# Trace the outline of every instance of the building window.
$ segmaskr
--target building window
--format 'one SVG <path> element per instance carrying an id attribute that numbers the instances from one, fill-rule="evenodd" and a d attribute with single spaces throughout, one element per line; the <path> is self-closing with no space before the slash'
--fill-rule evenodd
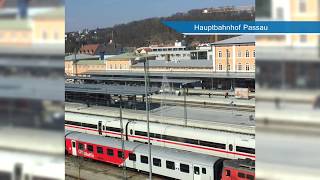
<path id="1" fill-rule="evenodd" d="M 278 7 L 276 10 L 276 16 L 278 20 L 283 20 L 284 19 L 284 15 L 283 8 L 282 7 Z"/>
<path id="2" fill-rule="evenodd" d="M 238 51 L 238 57 L 241 57 L 242 56 L 242 52 L 240 51 Z"/>
<path id="3" fill-rule="evenodd" d="M 246 64 L 246 71 L 249 71 L 250 69 L 249 64 Z"/>
<path id="4" fill-rule="evenodd" d="M 272 12 L 272 7 L 271 3 L 272 4 L 271 0 L 256 0 L 255 2 L 256 12 L 255 10 L 256 14 L 256 17 L 263 18 L 271 18 Z"/>
<path id="5" fill-rule="evenodd" d="M 227 57 L 230 57 L 230 52 L 231 51 L 227 50 Z"/>
<path id="6" fill-rule="evenodd" d="M 47 33 L 48 32 L 44 31 L 42 33 L 42 39 L 46 40 L 47 38 Z"/>
<path id="7" fill-rule="evenodd" d="M 246 57 L 250 57 L 250 55 L 249 50 L 246 50 Z"/>
<path id="8" fill-rule="evenodd" d="M 238 70 L 241 71 L 242 70 L 242 66 L 240 62 L 238 65 Z"/>
<path id="9" fill-rule="evenodd" d="M 221 58 L 222 56 L 222 51 L 219 51 L 218 53 L 218 57 Z"/>
<path id="10" fill-rule="evenodd" d="M 219 70 L 222 70 L 222 64 L 219 64 Z"/>
<path id="11" fill-rule="evenodd" d="M 54 39 L 57 40 L 59 39 L 59 34 L 60 33 L 56 32 L 54 34 Z"/>
<path id="12" fill-rule="evenodd" d="M 307 0 L 299 0 L 299 12 L 301 13 L 305 13 L 307 8 L 306 1 Z"/>
<path id="13" fill-rule="evenodd" d="M 232 65 L 228 64 L 227 69 L 229 72 L 231 70 L 231 66 Z"/>
<path id="14" fill-rule="evenodd" d="M 255 57 L 255 50 L 253 50 L 253 57 Z"/>
<path id="15" fill-rule="evenodd" d="M 307 35 L 300 35 L 300 43 L 306 43 L 307 41 Z"/>

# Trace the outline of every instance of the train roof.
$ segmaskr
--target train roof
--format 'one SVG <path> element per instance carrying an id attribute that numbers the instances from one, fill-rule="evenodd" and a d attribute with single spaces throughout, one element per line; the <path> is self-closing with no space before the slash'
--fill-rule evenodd
<path id="1" fill-rule="evenodd" d="M 229 167 L 237 169 L 240 169 L 254 173 L 255 169 L 255 161 L 250 159 L 241 159 L 237 160 L 230 160 L 224 161 L 224 165 L 225 167 Z"/>
<path id="2" fill-rule="evenodd" d="M 176 159 L 180 161 L 188 162 L 193 163 L 191 162 L 196 162 L 200 164 L 211 165 L 209 164 L 214 165 L 216 161 L 217 161 L 223 158 L 207 155 L 181 150 L 151 145 L 151 150 L 153 157 L 165 157 L 169 160 L 173 160 Z M 107 146 L 110 146 L 121 149 L 121 140 L 113 138 L 99 136 L 87 134 L 76 132 L 70 131 L 66 131 L 66 136 L 69 138 L 81 141 Z M 148 154 L 148 145 L 146 144 L 139 143 L 127 141 L 125 141 L 125 146 L 126 150 L 130 150 L 136 152 L 144 154 Z"/>

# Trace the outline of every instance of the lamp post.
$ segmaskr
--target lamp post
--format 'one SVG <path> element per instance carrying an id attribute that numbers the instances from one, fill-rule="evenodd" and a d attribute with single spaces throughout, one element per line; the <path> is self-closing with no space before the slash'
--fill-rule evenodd
<path id="1" fill-rule="evenodd" d="M 123 126 L 122 111 L 122 97 L 123 96 L 119 95 L 119 111 L 120 127 L 121 138 L 122 152 L 122 157 L 121 157 L 123 161 L 123 179 L 126 180 L 127 178 L 126 170 L 125 157 L 125 153 L 124 149 L 125 149 L 124 145 L 123 130 L 124 130 Z"/>
<path id="2" fill-rule="evenodd" d="M 145 101 L 146 105 L 146 109 L 147 127 L 148 145 L 148 154 L 149 172 L 149 180 L 152 180 L 152 168 L 151 151 L 150 135 L 149 116 L 149 97 L 148 99 L 149 91 L 148 93 L 149 89 L 148 72 L 148 68 L 149 66 L 148 61 L 146 57 L 143 59 L 139 57 L 137 57 L 136 60 L 138 62 L 143 62 L 144 64 L 144 71 L 145 89 L 145 96 L 146 100 Z"/>

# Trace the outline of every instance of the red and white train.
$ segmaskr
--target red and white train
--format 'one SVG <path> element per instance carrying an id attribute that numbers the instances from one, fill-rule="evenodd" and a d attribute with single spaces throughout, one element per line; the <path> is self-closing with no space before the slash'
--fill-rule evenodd
<path id="1" fill-rule="evenodd" d="M 255 136 L 253 135 L 234 133 L 215 130 L 204 129 L 157 123 L 150 123 L 150 139 L 152 144 L 158 146 L 167 147 L 184 150 L 200 153 L 232 159 L 247 159 L 245 158 L 255 159 Z M 97 135 L 120 138 L 121 136 L 120 120 L 116 118 L 76 113 L 65 112 L 65 129 L 68 130 Z M 123 134 L 126 140 L 136 142 L 147 143 L 147 126 L 145 121 L 134 121 L 126 119 L 123 119 L 123 125 L 124 129 Z"/>
<path id="2" fill-rule="evenodd" d="M 177 179 L 192 180 L 232 180 L 245 179 L 254 180 L 254 165 L 252 165 L 253 160 L 248 159 L 244 160 L 227 160 L 223 158 L 186 151 L 151 145 L 151 154 L 152 172 L 159 175 Z M 148 145 L 144 144 L 127 141 L 124 142 L 124 151 L 122 148 L 122 142 L 118 139 L 98 136 L 77 132 L 67 131 L 65 136 L 66 149 L 66 153 L 74 156 L 78 156 L 104 162 L 120 166 L 124 166 L 135 170 L 149 172 Z"/>

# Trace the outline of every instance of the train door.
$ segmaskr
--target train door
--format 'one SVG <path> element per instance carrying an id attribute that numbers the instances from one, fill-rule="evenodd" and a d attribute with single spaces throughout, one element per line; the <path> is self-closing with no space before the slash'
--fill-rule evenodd
<path id="1" fill-rule="evenodd" d="M 72 154 L 73 156 L 77 156 L 76 144 L 75 140 L 71 140 L 72 148 Z"/>
<path id="2" fill-rule="evenodd" d="M 98 121 L 98 131 L 99 135 L 102 135 L 102 121 Z"/>
<path id="3" fill-rule="evenodd" d="M 201 180 L 202 178 L 201 177 L 200 166 L 195 164 L 194 163 L 193 169 L 194 167 L 193 172 L 193 180 Z"/>
<path id="4" fill-rule="evenodd" d="M 228 142 L 226 146 L 226 151 L 228 152 L 226 158 L 234 159 L 236 158 L 234 154 L 232 152 L 236 151 L 235 150 L 235 140 L 234 140 L 230 138 L 227 142 Z"/>

